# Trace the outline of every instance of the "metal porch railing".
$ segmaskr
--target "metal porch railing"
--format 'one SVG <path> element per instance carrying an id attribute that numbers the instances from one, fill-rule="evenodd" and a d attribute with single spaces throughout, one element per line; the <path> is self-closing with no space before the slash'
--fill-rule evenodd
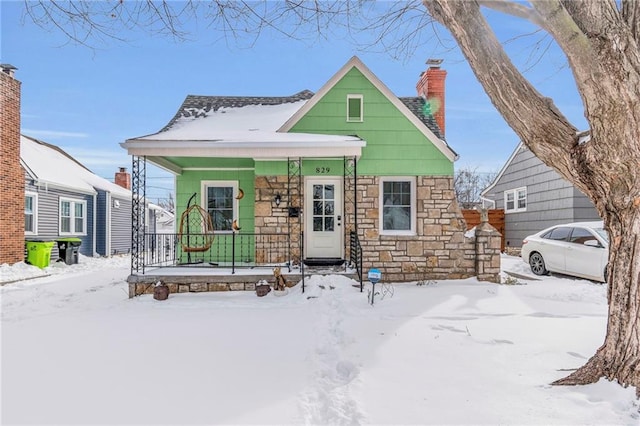
<path id="1" fill-rule="evenodd" d="M 355 268 L 359 279 L 361 293 L 363 290 L 363 283 L 362 260 L 362 248 L 357 233 L 354 231 L 350 231 L 350 265 Z"/>
<path id="2" fill-rule="evenodd" d="M 215 234 L 213 242 L 209 242 L 211 235 L 199 234 L 188 234 L 188 243 L 183 245 L 187 236 L 173 233 L 146 233 L 144 237 L 144 250 L 142 258 L 143 268 L 150 267 L 164 267 L 199 264 L 209 264 L 216 267 L 229 268 L 235 273 L 236 268 L 263 266 L 285 266 L 291 272 L 291 257 L 289 241 L 289 236 L 285 233 L 262 234 L 248 233 L 235 233 Z"/>

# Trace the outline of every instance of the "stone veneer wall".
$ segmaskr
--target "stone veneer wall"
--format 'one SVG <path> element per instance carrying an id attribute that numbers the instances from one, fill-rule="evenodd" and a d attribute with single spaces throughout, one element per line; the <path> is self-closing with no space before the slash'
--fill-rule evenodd
<path id="1" fill-rule="evenodd" d="M 264 241 L 266 245 L 269 240 L 258 239 L 256 245 L 256 263 L 270 262 L 275 264 L 292 260 L 294 265 L 300 262 L 300 217 L 289 218 L 289 207 L 300 207 L 302 202 L 302 193 L 289 200 L 288 195 L 288 176 L 257 176 L 254 181 L 255 189 L 255 214 L 254 225 L 256 234 L 270 234 L 287 235 L 290 231 L 291 224 L 291 255 L 292 259 L 288 259 L 289 255 L 289 246 L 280 248 L 276 254 L 272 248 L 261 247 L 260 242 Z M 281 201 L 278 207 L 274 200 L 278 193 L 281 197 Z M 269 259 L 265 259 L 266 256 L 260 253 L 269 253 Z M 298 211 L 302 215 L 302 208 Z"/>
<path id="2" fill-rule="evenodd" d="M 379 176 L 359 176 L 357 184 L 358 232 L 363 251 L 363 271 L 375 267 L 382 271 L 385 280 L 401 282 L 428 279 L 456 279 L 477 276 L 483 280 L 499 282 L 500 254 L 500 235 L 487 223 L 477 237 L 465 237 L 466 224 L 456 200 L 452 177 L 434 177 L 422 176 L 416 177 L 417 212 L 416 236 L 379 235 Z M 260 176 L 255 179 L 256 202 L 255 213 L 255 230 L 256 234 L 289 232 L 288 219 L 294 221 L 291 249 L 294 262 L 299 261 L 299 228 L 295 228 L 300 218 L 288 218 L 289 205 L 301 206 L 304 194 L 287 199 L 287 176 Z M 347 205 L 345 211 L 346 241 L 348 245 L 348 233 L 353 227 L 353 205 Z M 273 201 L 277 193 L 281 193 L 282 201 L 278 208 Z"/>
<path id="3" fill-rule="evenodd" d="M 457 203 L 451 177 L 435 177 L 421 176 L 416 178 L 417 205 L 416 210 L 416 236 L 395 236 L 379 234 L 379 177 L 358 177 L 358 231 L 363 249 L 363 267 L 365 271 L 373 267 L 380 269 L 386 279 L 392 281 L 415 281 L 427 279 L 456 279 L 476 276 L 483 281 L 500 282 L 500 235 L 489 223 L 484 223 L 479 226 L 476 234 L 466 237 L 466 223 Z"/>
<path id="4" fill-rule="evenodd" d="M 384 279 L 392 281 L 414 281 L 426 279 L 457 279 L 475 276 L 475 238 L 465 238 L 466 224 L 456 201 L 452 177 L 416 177 L 416 236 L 379 235 L 379 188 L 380 178 L 375 176 L 358 177 L 358 221 L 359 235 L 363 250 L 363 267 L 365 271 L 374 266 L 382 271 Z"/>

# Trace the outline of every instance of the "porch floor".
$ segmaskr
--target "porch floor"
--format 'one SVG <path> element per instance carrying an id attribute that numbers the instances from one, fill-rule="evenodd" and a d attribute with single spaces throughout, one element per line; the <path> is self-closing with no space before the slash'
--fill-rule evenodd
<path id="1" fill-rule="evenodd" d="M 169 286 L 170 293 L 220 291 L 254 291 L 256 283 L 262 279 L 272 285 L 275 281 L 273 267 L 236 268 L 234 273 L 228 268 L 224 268 L 202 264 L 196 265 L 148 268 L 143 273 L 133 274 L 128 277 L 129 289 L 129 298 L 144 294 L 153 294 L 155 284 L 160 282 Z M 304 273 L 305 277 L 317 275 L 342 274 L 358 281 L 356 270 L 342 266 L 304 267 Z M 281 273 L 292 286 L 302 280 L 301 270 L 296 267 L 289 272 L 287 267 L 281 265 Z"/>

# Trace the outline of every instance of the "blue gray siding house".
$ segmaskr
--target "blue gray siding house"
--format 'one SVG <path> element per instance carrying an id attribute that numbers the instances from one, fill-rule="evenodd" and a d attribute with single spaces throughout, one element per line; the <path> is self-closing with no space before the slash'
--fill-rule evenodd
<path id="1" fill-rule="evenodd" d="M 580 221 L 600 220 L 600 218 L 591 200 L 579 190 L 536 157 L 524 144 L 520 142 L 495 179 L 481 194 L 486 207 L 505 210 L 505 243 L 507 248 L 520 248 L 525 237 L 555 224 Z"/>
<path id="2" fill-rule="evenodd" d="M 78 237 L 82 242 L 78 252 L 86 256 L 107 256 L 118 253 L 126 253 L 130 251 L 131 231 L 131 191 L 96 175 L 57 146 L 22 135 L 21 140 L 21 163 L 25 171 L 25 239 L 40 239 L 53 240 L 63 237 Z M 58 258 L 57 246 L 55 244 L 52 253 L 52 262 Z"/>

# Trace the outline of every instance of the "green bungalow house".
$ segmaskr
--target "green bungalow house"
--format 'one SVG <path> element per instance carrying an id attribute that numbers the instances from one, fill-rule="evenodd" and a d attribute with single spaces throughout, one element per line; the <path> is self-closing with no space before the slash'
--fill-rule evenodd
<path id="1" fill-rule="evenodd" d="M 159 280 L 169 283 L 172 292 L 254 288 L 259 268 L 280 266 L 283 273 L 304 274 L 304 267 L 335 265 L 351 268 L 360 276 L 372 267 L 380 269 L 385 280 L 400 281 L 477 276 L 476 240 L 465 236 L 466 225 L 456 202 L 453 186 L 453 164 L 458 155 L 444 142 L 444 71 L 435 60 L 417 83 L 418 97 L 397 98 L 355 55 L 315 94 L 307 90 L 286 97 L 252 97 L 188 96 L 172 120 L 158 133 L 126 140 L 122 145 L 133 158 L 132 184 L 134 192 L 144 192 L 147 161 L 176 174 L 176 234 L 144 234 L 144 217 L 134 203 L 133 224 L 132 274 L 129 279 L 131 296 L 149 291 L 149 284 Z"/>

